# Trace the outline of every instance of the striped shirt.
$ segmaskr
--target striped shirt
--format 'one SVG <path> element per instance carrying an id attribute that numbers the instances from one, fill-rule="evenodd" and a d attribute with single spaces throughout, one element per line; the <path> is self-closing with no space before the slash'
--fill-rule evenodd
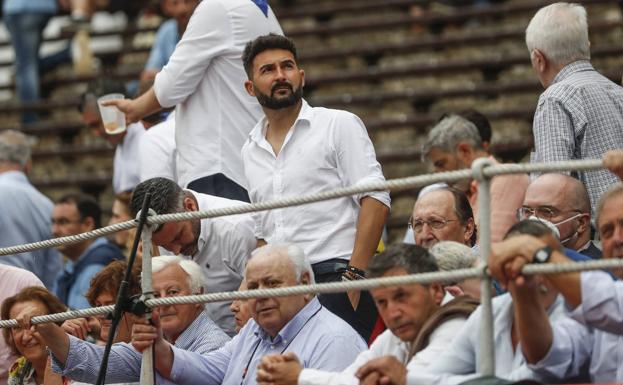
<path id="1" fill-rule="evenodd" d="M 552 83 L 540 96 L 533 123 L 535 150 L 531 155 L 531 162 L 547 162 L 577 159 L 592 159 L 601 158 L 606 151 L 623 148 L 623 88 L 598 73 L 587 60 L 579 60 L 567 65 L 557 74 Z M 600 197 L 611 185 L 618 182 L 618 177 L 605 170 L 599 171 L 574 173 L 585 185 L 589 194 L 593 215 Z"/>
<path id="2" fill-rule="evenodd" d="M 96 383 L 98 373 L 105 347 L 100 346 L 69 336 L 70 340 L 67 359 L 64 368 L 53 356 L 52 363 L 53 371 L 61 374 L 73 380 L 92 384 Z M 206 311 L 203 311 L 177 339 L 174 346 L 178 348 L 204 354 L 219 348 L 229 341 L 229 337 L 211 320 Z M 106 383 L 127 383 L 139 381 L 142 355 L 129 344 L 125 343 L 115 343 L 111 349 L 106 379 Z"/>

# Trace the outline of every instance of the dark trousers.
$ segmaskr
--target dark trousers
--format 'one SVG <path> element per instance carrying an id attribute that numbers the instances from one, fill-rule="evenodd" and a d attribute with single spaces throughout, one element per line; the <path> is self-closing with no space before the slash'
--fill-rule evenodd
<path id="1" fill-rule="evenodd" d="M 346 292 L 331 294 L 323 294 L 319 295 L 319 300 L 322 305 L 345 321 L 358 332 L 367 343 L 371 335 L 378 317 L 378 313 L 372 297 L 368 291 L 361 291 L 360 299 L 356 310 L 354 310 Z M 332 282 L 341 281 L 342 274 L 340 269 L 344 269 L 348 264 L 348 260 L 336 259 L 326 261 L 311 265 L 314 271 L 315 279 L 316 283 Z"/>
<path id="2" fill-rule="evenodd" d="M 198 192 L 230 199 L 242 201 L 246 202 L 250 202 L 249 196 L 247 192 L 244 188 L 225 176 L 224 174 L 218 173 L 195 180 L 188 184 L 188 189 Z"/>

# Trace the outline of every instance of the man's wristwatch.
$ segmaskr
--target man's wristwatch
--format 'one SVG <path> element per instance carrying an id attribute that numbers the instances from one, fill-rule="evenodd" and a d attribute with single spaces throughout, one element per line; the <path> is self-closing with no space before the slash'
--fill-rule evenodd
<path id="1" fill-rule="evenodd" d="M 547 263 L 550 259 L 553 252 L 553 250 L 550 246 L 546 246 L 539 249 L 534 253 L 533 258 L 533 263 Z"/>

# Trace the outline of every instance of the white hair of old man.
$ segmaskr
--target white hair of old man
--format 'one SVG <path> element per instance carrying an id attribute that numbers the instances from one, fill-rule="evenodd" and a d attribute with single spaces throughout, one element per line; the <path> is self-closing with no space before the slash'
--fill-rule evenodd
<path id="1" fill-rule="evenodd" d="M 457 145 L 462 142 L 466 142 L 471 145 L 474 149 L 483 149 L 482 140 L 477 128 L 472 122 L 460 116 L 452 114 L 444 118 L 440 121 L 431 129 L 423 146 L 422 151 L 423 161 L 434 147 L 438 148 L 444 152 L 449 153 L 455 153 Z"/>
<path id="2" fill-rule="evenodd" d="M 478 256 L 474 250 L 468 246 L 454 241 L 441 241 L 431 247 L 430 252 L 435 258 L 440 271 L 450 271 L 475 267 L 474 266 L 478 260 Z"/>
<path id="3" fill-rule="evenodd" d="M 590 60 L 590 46 L 588 34 L 587 14 L 585 8 L 578 4 L 560 2 L 541 8 L 533 17 L 526 30 L 526 44 L 531 56 L 536 48 L 549 60 L 555 65 L 563 66 L 575 61 L 584 59 Z"/>
<path id="4" fill-rule="evenodd" d="M 188 275 L 188 281 L 192 294 L 197 294 L 202 293 L 202 289 L 204 286 L 204 277 L 200 266 L 196 262 L 189 260 L 177 255 L 165 255 L 152 258 L 152 273 L 156 273 L 172 265 L 179 265 L 182 270 Z"/>
<path id="5" fill-rule="evenodd" d="M 25 167 L 31 156 L 31 147 L 35 144 L 36 140 L 18 131 L 9 129 L 0 132 L 0 163 L 6 163 L 19 165 L 21 168 Z"/>
<path id="6" fill-rule="evenodd" d="M 309 260 L 302 249 L 298 246 L 288 243 L 277 243 L 273 244 L 267 244 L 253 251 L 250 258 L 251 259 L 260 255 L 276 254 L 288 257 L 294 268 L 297 281 L 299 282 L 304 272 L 309 272 L 310 284 L 316 283 L 315 282 L 314 274 Z"/>

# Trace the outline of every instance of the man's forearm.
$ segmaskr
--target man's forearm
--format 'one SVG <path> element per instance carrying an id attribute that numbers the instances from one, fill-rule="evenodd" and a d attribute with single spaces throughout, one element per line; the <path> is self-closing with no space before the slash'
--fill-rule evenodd
<path id="1" fill-rule="evenodd" d="M 69 351 L 69 337 L 61 327 L 53 323 L 44 323 L 36 326 L 36 330 L 37 330 L 56 359 L 60 364 L 65 365 Z"/>
<path id="2" fill-rule="evenodd" d="M 565 300 L 570 307 L 575 308 L 580 305 L 582 301 L 581 286 L 581 280 L 579 271 L 574 273 L 556 274 L 550 274 L 546 275 L 547 278 L 551 283 L 561 294 L 565 299 Z M 551 257 L 550 263 L 568 263 L 572 261 L 561 252 L 555 249 Z"/>
<path id="3" fill-rule="evenodd" d="M 527 362 L 534 364 L 538 362 L 544 358 L 549 350 L 553 341 L 551 324 L 545 310 L 541 304 L 537 299 L 538 295 L 535 289 L 531 294 L 516 295 L 513 297 L 514 309 L 514 319 L 523 353 Z"/>
<path id="4" fill-rule="evenodd" d="M 174 354 L 172 348 L 170 344 L 164 341 L 156 342 L 154 354 L 155 359 L 154 363 L 156 369 L 160 375 L 168 379 L 170 379 L 174 361 Z"/>
<path id="5" fill-rule="evenodd" d="M 362 269 L 367 268 L 369 261 L 374 254 L 378 246 L 387 217 L 389 213 L 389 208 L 379 201 L 371 197 L 364 197 L 361 201 L 361 207 L 358 218 L 355 242 L 350 264 L 355 267 Z"/>

